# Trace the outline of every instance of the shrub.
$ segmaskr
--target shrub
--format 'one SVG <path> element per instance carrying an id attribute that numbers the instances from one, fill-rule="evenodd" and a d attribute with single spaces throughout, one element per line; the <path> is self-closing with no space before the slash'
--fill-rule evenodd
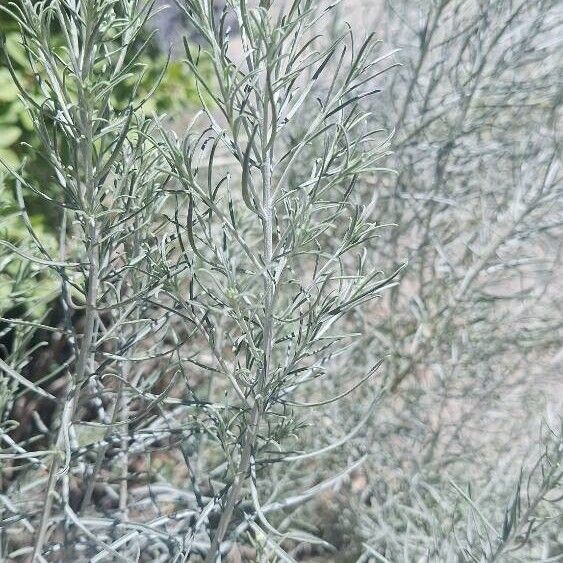
<path id="1" fill-rule="evenodd" d="M 415 6 L 409 1 L 380 5 L 381 32 L 392 46 L 414 45 L 401 54 L 382 50 L 372 33 L 361 41 L 341 22 L 337 5 L 321 9 L 314 0 L 295 0 L 283 9 L 263 0 L 254 3 L 187 0 L 177 3 L 202 45 L 185 44 L 186 61 L 145 69 L 153 3 L 142 0 L 23 0 L 0 7 L 19 28 L 22 57 L 7 66 L 39 144 L 46 183 L 9 165 L 16 195 L 7 192 L 2 210 L 4 302 L 25 308 L 3 318 L 0 392 L 2 477 L 0 551 L 5 560 L 219 561 L 223 558 L 289 562 L 317 555 L 328 561 L 446 561 L 555 560 L 560 546 L 561 435 L 556 422 L 543 423 L 541 455 L 530 458 L 529 427 L 536 426 L 543 390 L 554 388 L 543 359 L 557 348 L 558 298 L 554 288 L 560 222 L 555 212 L 560 184 L 553 121 L 559 103 L 551 32 L 555 2 L 442 1 Z M 183 94 L 196 90 L 199 108 L 182 135 L 163 111 L 183 107 Z M 30 301 L 53 291 L 59 296 L 54 307 L 31 314 Z M 56 240 L 29 210 L 35 200 L 48 210 Z M 402 59 L 407 70 L 389 72 Z M 394 161 L 397 175 L 383 165 Z"/>
<path id="2" fill-rule="evenodd" d="M 503 509 L 513 495 L 523 463 L 525 472 L 534 461 L 538 430 L 545 413 L 554 432 L 558 433 L 560 412 L 560 293 L 557 289 L 560 248 L 561 177 L 559 159 L 560 144 L 555 131 L 560 105 L 554 27 L 558 9 L 555 2 L 513 3 L 490 1 L 471 3 L 448 1 L 434 2 L 379 2 L 373 4 L 373 17 L 361 14 L 391 48 L 401 49 L 390 62 L 403 64 L 399 71 L 388 74 L 376 106 L 371 106 L 387 128 L 396 127 L 391 163 L 399 175 L 363 179 L 359 192 L 366 198 L 377 197 L 373 217 L 398 226 L 381 232 L 381 238 L 367 250 L 385 271 L 391 268 L 404 255 L 409 263 L 401 282 L 387 293 L 379 311 L 367 311 L 356 321 L 365 338 L 358 342 L 358 361 L 372 362 L 383 346 L 391 355 L 381 368 L 390 394 L 365 430 L 365 442 L 372 445 L 362 471 L 366 485 L 353 504 L 362 524 L 352 523 L 357 545 L 364 542 L 391 562 L 406 559 L 429 561 L 473 560 L 459 549 L 471 527 L 459 505 L 466 503 L 450 482 L 465 492 L 470 485 L 474 501 L 496 529 L 502 529 Z M 530 536 L 520 551 L 503 555 L 501 560 L 533 560 L 561 540 L 559 517 L 541 502 L 535 519 L 546 518 L 546 526 Z M 355 406 L 353 400 L 333 413 L 334 419 L 345 417 Z M 366 548 L 364 560 L 378 557 Z M 476 560 L 489 560 L 480 553 Z"/>
<path id="3" fill-rule="evenodd" d="M 5 362 L 2 371 L 51 403 L 50 423 L 33 418 L 40 434 L 56 428 L 55 437 L 33 452 L 26 443 L 45 439 L 36 434 L 18 446 L 12 439 L 3 454 L 13 473 L 6 493 L 18 503 L 7 506 L 8 515 L 33 532 L 33 546 L 9 534 L 4 542 L 7 558 L 31 553 L 32 560 L 54 557 L 100 559 L 106 557 L 170 560 L 201 555 L 212 562 L 242 537 L 251 538 L 260 557 L 289 557 L 280 543 L 291 540 L 325 544 L 309 533 L 291 530 L 277 514 L 337 482 L 357 466 L 358 460 L 325 482 L 298 492 L 287 485 L 269 491 L 271 468 L 283 463 L 292 472 L 303 472 L 311 459 L 333 451 L 351 438 L 366 421 L 377 399 L 338 439 L 313 452 L 300 440 L 307 418 L 297 413 L 341 399 L 372 378 L 375 368 L 366 371 L 360 381 L 343 372 L 334 397 L 321 397 L 319 381 L 335 377 L 335 358 L 343 358 L 355 336 L 347 332 L 347 318 L 391 285 L 396 274 L 384 277 L 361 248 L 380 231 L 354 193 L 359 175 L 379 171 L 379 161 L 387 155 L 386 136 L 366 128 L 360 102 L 379 92 L 370 85 L 378 73 L 373 36 L 356 46 L 349 31 L 325 47 L 312 34 L 318 16 L 311 1 L 296 1 L 279 20 L 265 7 L 234 6 L 242 40 L 242 58 L 237 65 L 231 57 L 228 32 L 216 19 L 211 4 L 193 1 L 183 9 L 208 45 L 208 53 L 196 54 L 186 47 L 189 68 L 198 82 L 205 126 L 196 118 L 182 141 L 143 115 L 142 74 L 137 73 L 139 54 L 131 51 L 149 15 L 149 5 L 135 0 L 90 0 L 82 2 L 22 3 L 7 9 L 20 27 L 40 97 L 32 97 L 13 75 L 40 139 L 55 187 L 52 197 L 15 172 L 19 184 L 57 209 L 59 249 L 53 256 L 27 217 L 24 205 L 19 211 L 37 248 L 29 261 L 50 268 L 60 282 L 62 321 L 54 329 L 66 343 L 69 356 L 46 377 L 63 372 L 66 384 L 57 392 L 27 378 Z M 334 58 L 338 66 L 315 114 L 308 113 L 313 86 Z M 113 94 L 138 74 L 125 108 Z M 337 249 L 327 253 L 321 244 L 330 232 L 341 239 Z M 295 165 L 305 153 L 311 158 L 305 178 Z M 217 84 L 212 85 L 204 72 L 207 57 Z M 152 517 L 146 507 L 166 510 L 166 516 Z M 43 502 L 32 509 L 30 494 L 39 494 Z M 23 481 L 32 478 L 30 492 L 19 492 Z M 223 171 L 217 160 L 219 152 L 227 153 Z M 54 33 L 62 33 L 61 46 L 54 46 Z"/>

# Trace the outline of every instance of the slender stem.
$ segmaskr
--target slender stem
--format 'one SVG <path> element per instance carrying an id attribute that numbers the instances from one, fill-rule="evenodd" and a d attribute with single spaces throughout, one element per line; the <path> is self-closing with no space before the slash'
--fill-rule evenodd
<path id="1" fill-rule="evenodd" d="M 262 222 L 264 274 L 264 305 L 263 328 L 263 362 L 257 378 L 255 400 L 251 413 L 249 426 L 245 432 L 240 460 L 234 480 L 228 493 L 218 526 L 215 533 L 205 563 L 213 563 L 216 557 L 225 534 L 230 523 L 235 506 L 240 499 L 243 485 L 250 468 L 251 458 L 265 406 L 264 394 L 271 370 L 271 357 L 272 353 L 274 285 L 272 269 L 273 247 L 273 216 L 274 210 L 272 192 L 272 148 L 267 148 L 269 126 L 268 111 L 268 97 L 264 96 L 264 109 L 263 128 L 261 137 L 262 145 L 262 164 L 261 168 L 262 182 Z"/>
<path id="2" fill-rule="evenodd" d="M 119 495 L 119 510 L 123 518 L 126 518 L 128 513 L 127 507 L 128 499 L 128 454 L 127 450 L 128 442 L 128 434 L 129 428 L 128 424 L 121 425 L 121 452 L 120 457 L 121 469 Z M 120 382 L 121 392 L 118 401 L 119 416 L 123 422 L 127 420 L 129 411 L 127 401 L 127 397 L 123 390 L 123 382 Z M 129 377 L 131 361 L 127 360 L 123 365 L 122 376 L 124 381 L 128 381 Z"/>
<path id="3" fill-rule="evenodd" d="M 109 448 L 109 443 L 108 439 L 112 432 L 114 423 L 118 420 L 119 407 L 121 403 L 121 396 L 123 392 L 123 382 L 120 380 L 118 387 L 109 426 L 105 433 L 104 439 L 107 442 L 99 449 L 96 460 L 88 479 L 86 488 L 80 507 L 80 514 L 84 513 L 90 504 L 96 481 L 97 475 L 103 463 L 106 453 Z"/>
<path id="4" fill-rule="evenodd" d="M 94 331 L 96 316 L 96 299 L 99 281 L 99 263 L 98 234 L 96 224 L 92 221 L 89 228 L 88 259 L 90 267 L 88 278 L 88 285 L 84 331 L 76 366 L 75 375 L 71 380 L 56 439 L 55 452 L 52 457 L 49 468 L 49 474 L 43 507 L 32 557 L 32 562 L 38 560 L 41 554 L 50 517 L 55 490 L 58 480 L 63 458 L 61 450 L 65 450 L 65 463 L 69 462 L 69 454 L 70 448 L 68 435 L 74 414 L 79 401 L 80 385 L 84 380 L 90 359 L 93 353 Z"/>

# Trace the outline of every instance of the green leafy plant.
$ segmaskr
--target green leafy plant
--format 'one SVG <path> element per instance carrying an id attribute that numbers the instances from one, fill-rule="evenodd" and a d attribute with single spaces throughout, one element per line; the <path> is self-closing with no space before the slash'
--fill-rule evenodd
<path id="1" fill-rule="evenodd" d="M 48 303 L 57 295 L 57 285 L 51 274 L 42 266 L 31 262 L 25 258 L 35 246 L 32 238 L 21 220 L 17 202 L 0 177 L 0 234 L 1 240 L 0 261 L 0 315 L 16 308 L 22 308 L 33 318 L 37 319 L 42 316 Z M 43 244 L 52 252 L 56 249 L 57 243 L 50 231 L 42 224 L 40 216 L 33 219 L 35 233 L 41 238 Z"/>
<path id="2" fill-rule="evenodd" d="M 16 148 L 17 143 L 29 138 L 33 129 L 32 123 L 24 107 L 19 100 L 19 92 L 11 77 L 9 70 L 1 64 L 0 69 L 0 159 L 12 167 L 17 167 L 21 161 L 21 156 Z M 21 81 L 30 83 L 21 75 L 21 65 L 26 63 L 23 48 L 18 43 L 18 34 L 12 30 L 4 38 L 3 50 L 10 56 L 20 70 L 16 70 Z M 0 26 L 3 20 L 0 19 Z"/>

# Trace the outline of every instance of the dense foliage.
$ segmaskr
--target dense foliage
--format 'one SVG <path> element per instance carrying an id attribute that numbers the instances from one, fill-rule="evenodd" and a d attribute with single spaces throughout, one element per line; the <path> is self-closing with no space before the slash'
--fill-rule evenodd
<path id="1" fill-rule="evenodd" d="M 280 7 L 274 2 L 179 0 L 173 17 L 187 28 L 183 61 L 158 52 L 154 26 L 166 15 L 146 0 L 19 0 L 0 5 L 4 57 L 0 73 L 0 267 L 0 559 L 8 561 L 379 561 L 557 561 L 562 552 L 561 302 L 556 283 L 560 267 L 561 184 L 557 123 L 560 101 L 556 32 L 558 3 L 494 0 L 378 1 L 360 17 L 376 30 L 363 36 L 354 29 L 354 4 L 296 0 Z"/>

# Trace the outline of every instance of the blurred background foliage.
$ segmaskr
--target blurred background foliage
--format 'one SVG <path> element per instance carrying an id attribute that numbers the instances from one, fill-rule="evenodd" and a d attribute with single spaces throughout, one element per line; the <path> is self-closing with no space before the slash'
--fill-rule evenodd
<path id="1" fill-rule="evenodd" d="M 21 315 L 23 307 L 35 319 L 43 315 L 46 310 L 46 304 L 57 295 L 57 284 L 49 270 L 24 258 L 31 241 L 29 234 L 24 224 L 21 220 L 16 199 L 3 178 L 0 177 L 0 237 L 3 243 L 0 253 L 0 315 L 17 308 Z M 43 214 L 37 212 L 30 218 L 35 231 L 39 234 L 45 247 L 52 252 L 56 251 L 57 241 Z"/>

